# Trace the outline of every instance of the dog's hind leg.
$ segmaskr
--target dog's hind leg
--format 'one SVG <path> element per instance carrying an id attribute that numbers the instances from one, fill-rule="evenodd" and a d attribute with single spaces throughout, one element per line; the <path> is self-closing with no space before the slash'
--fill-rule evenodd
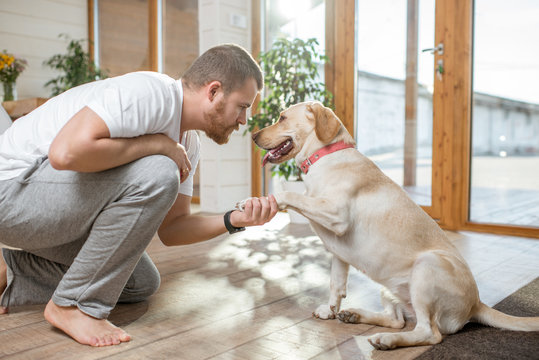
<path id="1" fill-rule="evenodd" d="M 375 334 L 369 337 L 368 340 L 376 349 L 385 350 L 406 346 L 429 345 L 441 342 L 442 336 L 437 326 L 430 321 L 429 314 L 426 312 L 416 310 L 417 323 L 414 329 L 411 331 L 396 333 L 381 333 Z"/>
<path id="2" fill-rule="evenodd" d="M 381 291 L 381 301 L 384 308 L 384 312 L 377 313 L 362 309 L 349 309 L 339 312 L 337 316 L 340 321 L 347 323 L 362 323 L 386 327 L 393 328 L 403 328 L 405 324 L 403 310 L 403 306 L 385 287 Z"/>
<path id="3" fill-rule="evenodd" d="M 405 346 L 428 345 L 436 344 L 442 341 L 442 336 L 439 328 L 434 319 L 436 318 L 434 300 L 436 296 L 436 281 L 433 276 L 434 270 L 440 267 L 440 259 L 436 254 L 428 253 L 418 258 L 415 263 L 410 280 L 410 293 L 411 301 L 416 317 L 417 322 L 415 328 L 411 331 L 396 333 L 379 333 L 371 336 L 367 339 L 374 347 L 380 350 L 385 350 Z"/>
<path id="4" fill-rule="evenodd" d="M 338 311 L 339 311 L 342 298 L 346 297 L 346 290 L 349 268 L 349 264 L 340 260 L 337 256 L 333 255 L 333 258 L 331 268 L 330 293 L 329 303 L 320 305 L 313 313 L 313 316 L 322 319 L 334 319 Z"/>

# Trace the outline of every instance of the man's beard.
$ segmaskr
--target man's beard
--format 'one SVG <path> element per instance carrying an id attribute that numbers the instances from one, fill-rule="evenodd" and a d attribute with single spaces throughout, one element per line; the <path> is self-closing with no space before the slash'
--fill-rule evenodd
<path id="1" fill-rule="evenodd" d="M 240 127 L 237 125 L 227 126 L 223 117 L 224 110 L 225 106 L 225 100 L 223 99 L 217 104 L 214 109 L 210 110 L 208 113 L 204 114 L 208 127 L 205 131 L 206 135 L 215 142 L 220 145 L 227 143 L 229 140 L 231 133 Z"/>

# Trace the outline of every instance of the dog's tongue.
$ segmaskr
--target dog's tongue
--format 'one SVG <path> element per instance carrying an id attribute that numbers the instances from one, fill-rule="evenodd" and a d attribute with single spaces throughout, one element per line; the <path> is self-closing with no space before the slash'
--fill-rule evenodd
<path id="1" fill-rule="evenodd" d="M 270 157 L 277 158 L 281 156 L 283 151 L 291 144 L 290 140 L 287 140 L 275 148 L 268 150 L 264 157 L 262 161 L 262 167 L 269 161 Z"/>
<path id="2" fill-rule="evenodd" d="M 262 163 L 261 167 L 264 167 L 267 162 L 268 162 L 270 156 L 270 152 L 268 151 L 265 155 L 262 161 Z"/>

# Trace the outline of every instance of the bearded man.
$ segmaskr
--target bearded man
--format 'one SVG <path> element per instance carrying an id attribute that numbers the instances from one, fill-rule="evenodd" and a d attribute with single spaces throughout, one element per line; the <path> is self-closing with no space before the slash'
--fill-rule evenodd
<path id="1" fill-rule="evenodd" d="M 231 210 L 224 215 L 201 216 L 190 213 L 194 174 L 199 158 L 200 143 L 196 130 L 203 131 L 218 144 L 225 144 L 233 131 L 246 122 L 246 113 L 263 85 L 263 76 L 259 66 L 243 48 L 229 44 L 212 48 L 197 58 L 179 81 L 155 72 L 137 72 L 89 83 L 66 91 L 17 121 L 0 136 L 0 242 L 20 250 L 4 248 L 0 257 L 0 314 L 8 312 L 8 307 L 27 304 L 46 303 L 44 315 L 47 321 L 81 343 L 96 346 L 112 345 L 131 340 L 126 332 L 106 320 L 117 302 L 136 302 L 144 300 L 157 291 L 160 281 L 159 273 L 145 250 L 156 231 L 164 244 L 170 246 L 200 242 L 226 232 L 241 231 L 245 226 L 260 225 L 270 220 L 278 212 L 274 196 L 250 199 L 243 212 Z"/>

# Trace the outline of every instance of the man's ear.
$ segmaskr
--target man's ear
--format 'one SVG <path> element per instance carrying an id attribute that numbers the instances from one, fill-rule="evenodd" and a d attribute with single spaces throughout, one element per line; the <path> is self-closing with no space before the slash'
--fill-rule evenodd
<path id="1" fill-rule="evenodd" d="M 215 80 L 206 85 L 206 94 L 209 100 L 212 101 L 214 100 L 219 92 L 222 91 L 222 85 L 220 81 Z"/>
<path id="2" fill-rule="evenodd" d="M 331 109 L 323 106 L 320 102 L 314 102 L 306 106 L 307 110 L 312 113 L 315 123 L 315 132 L 318 139 L 322 142 L 326 144 L 333 140 L 338 133 L 342 124 Z"/>

